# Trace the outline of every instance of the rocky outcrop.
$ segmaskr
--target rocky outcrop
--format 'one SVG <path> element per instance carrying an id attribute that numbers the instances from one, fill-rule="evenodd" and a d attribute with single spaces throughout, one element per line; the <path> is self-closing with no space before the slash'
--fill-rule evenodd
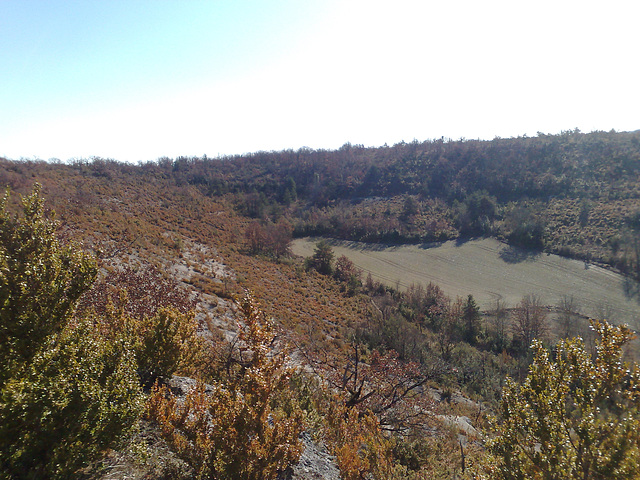
<path id="1" fill-rule="evenodd" d="M 297 464 L 287 470 L 280 480 L 340 480 L 340 474 L 334 457 L 328 453 L 325 446 L 314 440 L 308 432 L 302 432 L 301 437 L 304 448 L 303 452 Z"/>

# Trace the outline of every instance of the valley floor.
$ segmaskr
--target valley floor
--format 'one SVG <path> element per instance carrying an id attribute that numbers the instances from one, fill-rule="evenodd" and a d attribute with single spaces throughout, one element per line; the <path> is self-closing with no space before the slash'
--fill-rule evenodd
<path id="1" fill-rule="evenodd" d="M 637 329 L 640 325 L 640 284 L 619 274 L 595 265 L 547 253 L 534 253 L 504 244 L 494 239 L 485 239 L 462 242 L 450 241 L 438 244 L 393 246 L 334 240 L 329 241 L 336 256 L 347 255 L 363 272 L 363 279 L 370 273 L 373 279 L 394 287 L 406 288 L 412 284 L 436 283 L 451 297 L 472 294 L 482 309 L 490 309 L 495 299 L 501 299 L 509 306 L 515 306 L 526 294 L 536 294 L 545 305 L 556 306 L 563 295 L 573 296 L 583 315 L 627 323 Z M 306 257 L 313 254 L 316 238 L 295 239 L 292 248 L 294 254 Z"/>

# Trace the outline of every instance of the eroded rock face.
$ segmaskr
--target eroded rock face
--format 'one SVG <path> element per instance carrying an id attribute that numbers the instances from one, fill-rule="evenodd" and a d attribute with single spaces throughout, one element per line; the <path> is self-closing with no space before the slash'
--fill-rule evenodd
<path id="1" fill-rule="evenodd" d="M 303 432 L 300 437 L 303 443 L 304 449 L 298 463 L 290 468 L 281 476 L 281 480 L 340 480 L 340 474 L 337 466 L 335 462 L 335 457 L 329 454 L 324 446 L 315 442 L 309 433 Z"/>

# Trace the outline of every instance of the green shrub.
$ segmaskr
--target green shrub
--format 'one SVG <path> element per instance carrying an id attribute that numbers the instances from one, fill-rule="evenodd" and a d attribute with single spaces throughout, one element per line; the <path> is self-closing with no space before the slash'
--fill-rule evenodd
<path id="1" fill-rule="evenodd" d="M 185 374 L 195 375 L 195 370 L 202 354 L 206 351 L 206 346 L 203 338 L 198 336 L 196 330 L 197 324 L 193 313 L 183 314 L 175 310 L 162 308 L 154 316 L 138 319 L 130 319 L 128 328 L 132 329 L 131 336 L 137 364 L 138 374 L 143 385 L 149 387 L 158 379 L 167 378 L 179 371 Z"/>
<path id="2" fill-rule="evenodd" d="M 22 214 L 11 215 L 7 210 L 8 194 L 0 205 L 0 357 L 0 478 L 25 479 L 74 478 L 76 472 L 103 451 L 117 442 L 139 416 L 141 405 L 140 391 L 135 373 L 135 364 L 127 343 L 121 338 L 109 339 L 103 338 L 94 323 L 86 320 L 71 321 L 79 297 L 89 288 L 95 278 L 96 268 L 92 258 L 68 245 L 62 247 L 55 236 L 56 222 L 45 215 L 37 185 L 32 195 L 22 199 Z"/>
<path id="3" fill-rule="evenodd" d="M 75 473 L 107 448 L 115 446 L 140 416 L 142 404 L 133 355 L 127 353 L 128 345 L 107 341 L 98 336 L 93 325 L 88 322 L 82 322 L 49 339 L 34 357 L 31 363 L 15 374 L 3 385 L 0 406 L 0 476 L 7 475 L 11 478 L 73 478 Z"/>
<path id="4" fill-rule="evenodd" d="M 78 299 L 92 284 L 96 275 L 95 262 L 87 255 L 69 246 L 60 245 L 55 235 L 57 225 L 52 214 L 50 219 L 44 215 L 43 201 L 39 194 L 39 186 L 35 186 L 33 194 L 22 199 L 22 215 L 12 215 L 7 211 L 9 195 L 5 196 L 0 204 L 0 359 L 0 385 L 12 371 L 31 361 L 48 337 L 61 331 L 70 319 Z"/>
<path id="5" fill-rule="evenodd" d="M 492 478 L 505 479 L 614 479 L 637 478 L 640 473 L 640 445 L 638 441 L 640 430 L 640 366 L 622 361 L 623 353 L 622 348 L 632 337 L 632 331 L 625 326 L 617 327 L 604 322 L 593 322 L 592 326 L 600 337 L 596 345 L 597 354 L 592 356 L 580 338 L 559 341 L 553 356 L 536 340 L 533 346 L 535 356 L 527 377 L 521 386 L 509 380 L 503 392 L 500 408 L 502 422 L 497 427 L 497 436 L 489 445 L 497 460 Z"/>

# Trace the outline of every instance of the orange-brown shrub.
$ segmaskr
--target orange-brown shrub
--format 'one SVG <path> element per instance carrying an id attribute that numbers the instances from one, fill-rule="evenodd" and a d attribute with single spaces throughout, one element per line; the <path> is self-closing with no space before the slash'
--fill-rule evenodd
<path id="1" fill-rule="evenodd" d="M 198 478 L 237 479 L 271 479 L 299 458 L 301 447 L 298 437 L 303 428 L 302 413 L 288 385 L 292 369 L 285 364 L 285 352 L 273 352 L 272 346 L 275 339 L 273 325 L 258 308 L 251 297 L 246 296 L 238 305 L 242 317 L 239 323 L 239 334 L 224 360 L 226 375 L 213 385 L 212 392 L 207 392 L 202 384 L 189 393 L 181 404 L 165 387 L 156 386 L 148 402 L 147 416 L 158 423 L 166 440 L 180 457 L 192 465 Z"/>

